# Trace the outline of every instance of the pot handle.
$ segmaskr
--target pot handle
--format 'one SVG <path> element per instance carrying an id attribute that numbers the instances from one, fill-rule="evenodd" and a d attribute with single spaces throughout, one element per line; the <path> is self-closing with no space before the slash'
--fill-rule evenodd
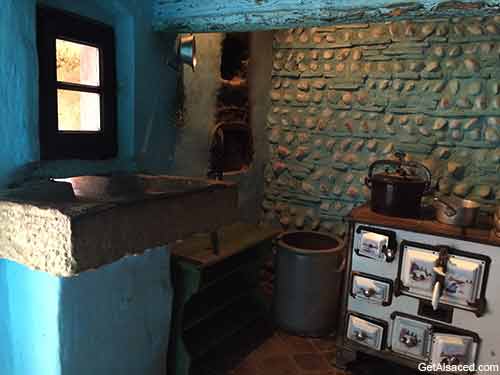
<path id="1" fill-rule="evenodd" d="M 434 192 L 431 186 L 432 179 L 432 175 L 429 169 L 424 165 L 422 163 L 410 161 L 405 164 L 407 166 L 413 167 L 424 171 L 426 181 L 425 188 L 423 195 L 427 195 L 432 193 Z"/>
<path id="2" fill-rule="evenodd" d="M 456 216 L 457 212 L 456 208 L 444 199 L 440 197 L 434 197 L 434 201 L 439 202 L 444 205 L 446 206 L 446 210 L 443 212 L 449 217 Z"/>
<path id="3" fill-rule="evenodd" d="M 372 179 L 373 173 L 374 171 L 377 166 L 388 165 L 398 167 L 402 166 L 400 161 L 388 160 L 377 160 L 371 164 L 368 171 L 368 175 L 365 179 L 365 184 L 368 188 L 372 189 Z"/>

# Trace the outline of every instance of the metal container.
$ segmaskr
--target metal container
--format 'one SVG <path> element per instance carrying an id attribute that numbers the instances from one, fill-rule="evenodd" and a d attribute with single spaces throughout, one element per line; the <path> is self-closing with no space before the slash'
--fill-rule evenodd
<path id="1" fill-rule="evenodd" d="M 421 198 L 430 191 L 431 179 L 431 173 L 424 165 L 417 162 L 404 162 L 405 153 L 395 153 L 400 161 L 390 160 L 380 160 L 376 161 L 370 165 L 367 178 L 365 179 L 365 183 L 371 190 L 371 209 L 375 212 L 391 216 L 416 218 L 420 216 L 421 210 Z M 375 170 L 381 167 L 385 167 L 385 171 L 375 174 Z"/>
<path id="2" fill-rule="evenodd" d="M 344 255 L 345 250 L 344 241 L 338 237 L 323 233 L 304 231 L 291 231 L 280 235 L 276 240 L 275 265 L 276 276 L 275 280 L 273 302 L 273 311 L 276 324 L 284 330 L 297 335 L 316 337 L 331 334 L 336 328 L 338 308 L 340 304 L 340 292 L 343 271 L 346 261 Z"/>
<path id="3" fill-rule="evenodd" d="M 462 199 L 454 196 L 446 197 L 434 197 L 436 212 L 436 218 L 439 222 L 451 225 L 454 225 L 462 227 L 469 227 L 475 225 L 479 211 L 480 205 L 476 201 Z"/>

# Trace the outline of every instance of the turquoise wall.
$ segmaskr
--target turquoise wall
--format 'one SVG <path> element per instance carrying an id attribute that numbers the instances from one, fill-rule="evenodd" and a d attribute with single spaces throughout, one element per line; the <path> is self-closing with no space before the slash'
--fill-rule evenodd
<path id="1" fill-rule="evenodd" d="M 12 375 L 106 375 L 113 374 L 128 375 L 165 375 L 166 358 L 171 306 L 171 289 L 169 277 L 169 254 L 165 247 L 159 247 L 141 256 L 131 256 L 95 271 L 90 271 L 73 278 L 59 278 L 40 272 L 31 270 L 22 265 L 8 261 L 0 261 L 0 373 Z"/>
<path id="2" fill-rule="evenodd" d="M 160 248 L 140 256 L 126 258 L 109 266 L 68 279 L 57 278 L 5 260 L 0 260 L 0 374 L 18 375 L 163 374 L 171 310 L 171 295 L 168 250 Z M 154 33 L 152 29 L 152 0 L 45 0 L 40 3 L 74 12 L 113 25 L 116 32 L 118 95 L 119 154 L 116 159 L 96 162 L 72 160 L 39 162 L 38 123 L 38 74 L 36 43 L 36 0 L 0 0 L 0 188 L 35 177 L 53 177 L 137 170 L 154 173 L 167 173 L 172 163 L 175 139 L 173 108 L 175 101 L 176 75 L 165 63 L 171 52 L 175 35 Z M 151 122 L 150 141 L 144 146 L 145 130 Z"/>
<path id="3" fill-rule="evenodd" d="M 38 125 L 38 74 L 36 44 L 36 0 L 0 0 L 0 102 L 0 188 L 36 176 L 54 176 L 59 177 L 71 175 L 141 170 L 154 173 L 166 173 L 173 161 L 175 130 L 173 117 L 176 92 L 176 74 L 167 66 L 166 60 L 171 55 L 175 34 L 155 33 L 152 29 L 152 0 L 120 0 L 98 1 L 44 0 L 40 3 L 74 12 L 113 25 L 116 32 L 118 95 L 118 114 L 119 154 L 116 159 L 96 162 L 69 161 L 39 162 Z M 151 121 L 152 125 L 148 144 L 144 147 L 145 131 Z M 138 152 L 143 149 L 147 152 L 143 155 Z"/>

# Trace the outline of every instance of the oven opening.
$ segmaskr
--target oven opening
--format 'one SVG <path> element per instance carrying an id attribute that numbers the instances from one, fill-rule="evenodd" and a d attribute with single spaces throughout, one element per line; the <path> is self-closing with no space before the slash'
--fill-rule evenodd
<path id="1" fill-rule="evenodd" d="M 227 33 L 222 43 L 220 70 L 220 86 L 217 93 L 217 98 L 215 118 L 216 122 L 210 139 L 209 172 L 208 177 L 222 179 L 224 174 L 242 172 L 248 169 L 252 161 L 253 151 L 252 130 L 250 124 L 250 113 L 248 79 L 249 51 L 249 33 Z"/>
<path id="2" fill-rule="evenodd" d="M 220 124 L 214 129 L 210 151 L 210 157 L 211 161 L 210 170 L 213 178 L 221 178 L 224 173 L 238 172 L 246 170 L 250 166 L 252 159 L 253 151 L 251 129 L 246 123 L 231 122 Z"/>

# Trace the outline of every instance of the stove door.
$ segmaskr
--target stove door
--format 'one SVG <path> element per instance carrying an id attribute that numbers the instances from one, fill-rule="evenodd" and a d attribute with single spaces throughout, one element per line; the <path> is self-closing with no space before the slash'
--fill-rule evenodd
<path id="1" fill-rule="evenodd" d="M 371 277 L 367 275 L 362 276 L 354 274 L 352 280 L 351 295 L 355 298 L 365 300 L 368 302 L 386 306 L 390 304 L 392 295 L 392 288 L 389 280 L 383 280 L 377 277 Z"/>
<path id="2" fill-rule="evenodd" d="M 474 304 L 478 298 L 481 290 L 483 277 L 486 262 L 476 259 L 460 257 L 451 255 L 447 264 L 447 270 L 445 280 L 445 286 L 441 300 L 446 303 L 461 305 L 466 306 Z"/>
<path id="3" fill-rule="evenodd" d="M 444 333 L 435 333 L 432 340 L 431 357 L 430 359 L 432 364 L 444 366 L 443 365 L 455 366 L 458 365 L 470 365 L 474 363 L 476 356 L 478 344 L 477 344 L 472 337 L 464 335 L 459 335 Z"/>
<path id="4" fill-rule="evenodd" d="M 447 265 L 444 275 L 444 287 L 436 291 L 435 285 L 437 280 L 438 272 L 436 267 L 436 262 L 439 256 L 439 251 L 424 248 L 412 243 L 402 243 L 403 257 L 400 273 L 400 293 L 410 295 L 432 301 L 434 293 L 434 302 L 441 303 L 474 311 L 480 308 L 480 302 L 487 265 L 487 260 L 477 256 L 449 249 Z"/>
<path id="5" fill-rule="evenodd" d="M 358 246 L 359 253 L 357 254 L 370 258 L 380 260 L 385 258 L 384 250 L 389 246 L 389 236 L 369 231 L 363 231 L 360 237 L 360 240 Z"/>
<path id="6" fill-rule="evenodd" d="M 383 343 L 385 328 L 381 325 L 375 323 L 371 321 L 350 314 L 348 320 L 347 330 L 346 334 L 347 338 L 360 344 L 371 348 L 377 350 L 381 350 Z"/>
<path id="7" fill-rule="evenodd" d="M 394 321 L 392 332 L 391 346 L 393 351 L 416 359 L 425 360 L 428 358 L 431 341 L 431 335 L 432 325 L 424 322 L 411 319 L 405 317 L 397 316 Z"/>
<path id="8" fill-rule="evenodd" d="M 434 272 L 434 267 L 439 254 L 435 251 L 423 249 L 406 245 L 404 251 L 401 273 L 401 281 L 404 289 L 409 293 L 414 294 L 431 300 L 433 290 L 435 277 Z"/>

